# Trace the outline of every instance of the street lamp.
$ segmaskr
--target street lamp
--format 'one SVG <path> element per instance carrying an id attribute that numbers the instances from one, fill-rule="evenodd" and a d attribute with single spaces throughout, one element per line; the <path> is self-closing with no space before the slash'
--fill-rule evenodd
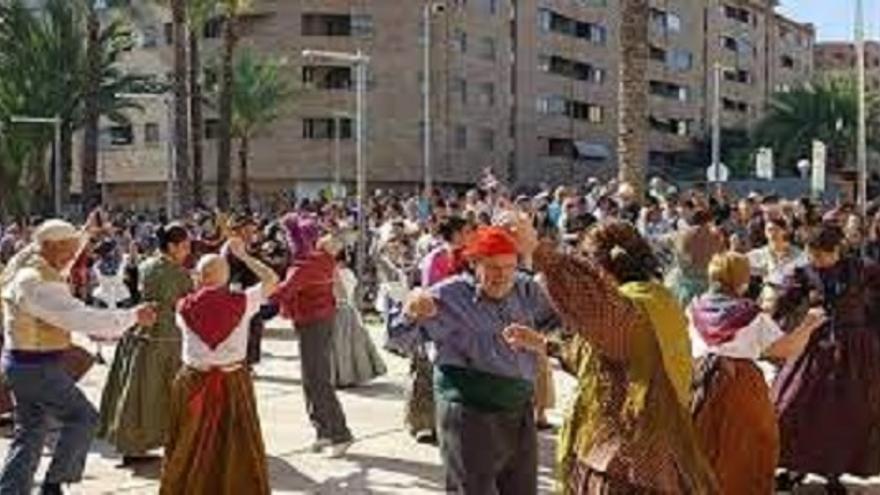
<path id="1" fill-rule="evenodd" d="M 10 117 L 10 122 L 14 124 L 29 124 L 52 125 L 54 128 L 53 153 L 54 157 L 53 180 L 53 189 L 54 211 L 56 216 L 62 215 L 62 169 L 63 165 L 61 162 L 61 125 L 63 121 L 59 114 L 53 117 L 40 117 L 16 115 Z"/>
<path id="2" fill-rule="evenodd" d="M 170 219 L 174 217 L 177 203 L 176 198 L 177 186 L 176 188 L 177 175 L 175 159 L 175 152 L 172 140 L 172 137 L 175 133 L 172 106 L 172 100 L 169 94 L 165 93 L 124 93 L 122 94 L 116 94 L 117 98 L 137 99 L 157 101 L 161 101 L 165 104 L 166 110 L 167 130 L 165 142 L 168 164 L 166 170 L 166 210 Z M 104 168 L 102 160 L 102 169 Z"/>
<path id="3" fill-rule="evenodd" d="M 424 193 L 429 196 L 433 186 L 433 182 L 431 162 L 432 142 L 431 89 L 431 50 L 432 46 L 431 33 L 431 25 L 432 15 L 444 13 L 446 8 L 445 3 L 430 1 L 423 6 L 424 43 L 423 72 L 423 107 L 424 129 L 423 149 L 424 183 Z"/>
<path id="4" fill-rule="evenodd" d="M 732 70 L 732 68 L 724 66 L 719 62 L 715 62 L 714 66 L 713 77 L 714 87 L 712 107 L 713 108 L 712 119 L 711 148 L 711 170 L 715 171 L 716 180 L 720 180 L 722 172 L 721 171 L 721 94 L 722 75 L 727 71 Z"/>
<path id="5" fill-rule="evenodd" d="M 302 56 L 307 59 L 321 59 L 339 62 L 351 65 L 355 70 L 356 102 L 356 173 L 358 236 L 356 269 L 359 280 L 363 280 L 365 273 L 367 231 L 366 194 L 365 130 L 366 126 L 366 90 L 367 70 L 371 59 L 359 50 L 354 53 L 317 50 L 306 49 L 302 51 Z M 359 287 L 363 287 L 362 283 Z"/>
<path id="6" fill-rule="evenodd" d="M 339 198 L 343 197 L 343 192 L 341 182 L 341 129 L 342 119 L 350 120 L 351 116 L 346 112 L 336 111 L 332 113 L 334 120 L 334 162 L 333 195 L 335 198 Z"/>
<path id="7" fill-rule="evenodd" d="M 864 14 L 862 0 L 857 0 L 856 5 L 855 35 L 856 45 L 857 80 L 857 143 L 856 156 L 857 160 L 858 202 L 863 219 L 867 212 L 867 148 L 866 123 L 865 64 Z"/>

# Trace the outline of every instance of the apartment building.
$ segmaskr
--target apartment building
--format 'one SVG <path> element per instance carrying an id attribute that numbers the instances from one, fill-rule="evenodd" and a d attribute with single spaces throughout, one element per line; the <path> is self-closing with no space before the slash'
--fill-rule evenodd
<path id="1" fill-rule="evenodd" d="M 857 65 L 855 43 L 847 41 L 830 41 L 815 44 L 815 65 L 817 73 L 852 73 Z M 880 91 L 880 42 L 874 41 L 865 41 L 865 50 L 866 88 L 870 91 Z"/>
<path id="2" fill-rule="evenodd" d="M 299 87 L 292 109 L 253 141 L 250 177 L 256 195 L 292 190 L 310 194 L 328 186 L 338 173 L 348 185 L 354 181 L 355 146 L 354 139 L 355 85 L 352 67 L 328 60 L 303 58 L 304 49 L 363 53 L 370 57 L 366 119 L 368 178 L 371 187 L 415 187 L 424 179 L 423 140 L 431 138 L 431 166 L 436 183 L 472 183 L 488 165 L 500 176 L 520 184 L 571 181 L 615 172 L 616 160 L 619 0 L 450 0 L 431 2 L 444 7 L 429 9 L 431 40 L 425 40 L 425 2 L 402 2 L 395 0 L 257 0 L 244 18 L 243 48 L 285 59 L 288 75 Z M 716 0 L 708 6 L 701 0 L 652 0 L 650 10 L 648 93 L 649 164 L 662 173 L 674 173 L 696 141 L 708 135 L 716 61 L 722 68 L 722 123 L 727 128 L 743 128 L 757 121 L 771 92 L 784 90 L 811 76 L 814 28 L 780 16 L 771 0 Z M 106 125 L 101 154 L 101 179 L 114 201 L 153 203 L 163 195 L 169 130 L 164 101 L 144 101 L 147 113 L 132 113 L 132 127 Z M 133 68 L 165 74 L 170 70 L 170 28 L 167 13 L 143 1 L 134 17 L 141 42 L 125 62 Z M 207 195 L 214 196 L 216 119 L 207 109 L 205 173 Z M 202 32 L 206 60 L 216 52 L 222 25 L 213 19 Z M 429 53 L 431 133 L 426 137 L 424 118 L 425 50 Z"/>

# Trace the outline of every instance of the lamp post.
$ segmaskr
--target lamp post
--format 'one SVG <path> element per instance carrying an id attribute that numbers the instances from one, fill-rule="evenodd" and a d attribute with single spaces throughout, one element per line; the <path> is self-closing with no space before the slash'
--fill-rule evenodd
<path id="1" fill-rule="evenodd" d="M 862 0 L 857 0 L 856 5 L 855 33 L 857 74 L 857 90 L 858 94 L 857 107 L 857 147 L 856 151 L 857 167 L 857 179 L 858 183 L 857 192 L 858 206 L 864 219 L 867 212 L 867 172 L 866 117 L 865 71 L 864 13 Z"/>
<path id="2" fill-rule="evenodd" d="M 334 122 L 334 166 L 333 189 L 333 194 L 335 198 L 342 198 L 343 196 L 341 173 L 341 130 L 342 119 L 350 119 L 350 115 L 346 112 L 337 111 L 333 112 Z"/>
<path id="3" fill-rule="evenodd" d="M 359 281 L 364 279 L 367 246 L 366 195 L 366 162 L 365 158 L 366 106 L 366 90 L 367 70 L 371 59 L 359 50 L 354 53 L 317 50 L 306 49 L 302 51 L 302 57 L 309 59 L 321 59 L 334 61 L 347 64 L 353 67 L 355 74 L 356 98 L 356 191 L 358 230 L 358 235 L 356 269 Z M 359 296 L 363 294 L 359 289 Z"/>
<path id="4" fill-rule="evenodd" d="M 127 93 L 115 95 L 120 98 L 137 99 L 157 101 L 162 101 L 165 105 L 166 112 L 167 130 L 165 140 L 166 153 L 168 162 L 166 170 L 166 209 L 169 219 L 173 218 L 176 214 L 177 198 L 176 200 L 177 188 L 177 176 L 175 154 L 172 137 L 176 132 L 173 115 L 172 100 L 169 94 L 163 93 Z"/>
<path id="5" fill-rule="evenodd" d="M 424 182 L 424 193 L 428 196 L 433 188 L 432 166 L 431 162 L 432 156 L 432 140 L 433 136 L 432 129 L 431 102 L 431 51 L 432 45 L 431 32 L 431 25 L 432 15 L 443 13 L 446 7 L 443 3 L 430 1 L 423 6 L 424 41 L 423 74 L 423 107 L 424 129 L 423 150 Z"/>
<path id="6" fill-rule="evenodd" d="M 16 115 L 10 117 L 10 122 L 14 124 L 27 124 L 50 125 L 54 126 L 53 153 L 54 157 L 53 178 L 53 193 L 54 211 L 56 216 L 62 215 L 62 169 L 63 165 L 61 162 L 61 125 L 63 121 L 59 114 L 53 117 L 40 117 Z"/>

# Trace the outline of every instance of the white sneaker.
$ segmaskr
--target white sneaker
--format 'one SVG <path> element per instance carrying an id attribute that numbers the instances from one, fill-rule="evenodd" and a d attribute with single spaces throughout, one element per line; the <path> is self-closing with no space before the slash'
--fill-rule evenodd
<path id="1" fill-rule="evenodd" d="M 331 450 L 328 456 L 330 458 L 340 458 L 344 456 L 352 445 L 354 441 L 350 440 L 331 445 Z"/>
<path id="2" fill-rule="evenodd" d="M 318 453 L 322 452 L 325 448 L 329 447 L 333 444 L 331 440 L 322 438 L 317 440 L 311 445 L 310 450 L 313 453 Z"/>

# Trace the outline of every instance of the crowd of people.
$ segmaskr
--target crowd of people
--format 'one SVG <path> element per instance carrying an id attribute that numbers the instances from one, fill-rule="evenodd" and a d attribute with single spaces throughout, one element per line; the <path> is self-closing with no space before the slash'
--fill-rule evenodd
<path id="1" fill-rule="evenodd" d="M 555 405 L 552 371 L 555 362 L 578 381 L 558 434 L 557 481 L 564 494 L 763 494 L 795 488 L 809 473 L 824 477 L 828 494 L 847 492 L 839 477 L 880 475 L 880 210 L 840 202 L 833 204 L 754 193 L 738 198 L 715 186 L 685 190 L 653 179 L 644 194 L 625 182 L 591 180 L 582 185 L 511 192 L 489 175 L 474 189 L 423 194 L 376 191 L 362 213 L 350 199 L 321 198 L 290 203 L 272 212 L 194 211 L 177 220 L 158 213 L 94 210 L 80 228 L 60 219 L 7 224 L 0 233 L 0 293 L 3 315 L 3 389 L 0 412 L 11 414 L 15 434 L 0 476 L 0 494 L 30 493 L 50 416 L 62 426 L 41 490 L 49 495 L 81 479 L 93 435 L 105 439 L 121 454 L 123 467 L 150 461 L 162 450 L 161 494 L 269 493 L 270 485 L 253 388 L 266 321 L 278 317 L 290 322 L 297 335 L 306 413 L 316 432 L 313 452 L 342 457 L 355 440 L 335 390 L 358 386 L 386 373 L 386 366 L 365 325 L 365 317 L 382 319 L 385 349 L 411 360 L 404 421 L 415 441 L 438 445 L 449 492 L 468 494 L 536 494 L 538 487 L 538 429 L 552 429 L 545 412 Z M 112 359 L 98 409 L 75 386 L 93 362 Z M 357 274 L 357 242 L 367 242 L 370 262 Z M 70 333 L 90 336 L 90 348 L 73 345 Z M 108 340 L 116 342 L 113 358 L 100 352 Z M 356 232 L 360 214 L 366 215 L 367 232 Z"/>

